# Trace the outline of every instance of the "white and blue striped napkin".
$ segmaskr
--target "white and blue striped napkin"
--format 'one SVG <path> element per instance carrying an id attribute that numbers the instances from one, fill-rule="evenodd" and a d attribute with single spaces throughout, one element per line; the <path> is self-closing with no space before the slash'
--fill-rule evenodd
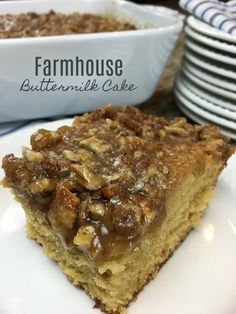
<path id="1" fill-rule="evenodd" d="M 1 138 L 14 132 L 16 132 L 20 129 L 26 128 L 31 126 L 48 122 L 50 122 L 63 119 L 70 118 L 74 117 L 75 115 L 71 116 L 60 116 L 56 117 L 44 118 L 36 120 L 32 120 L 15 122 L 0 123 L 0 138 Z"/>
<path id="2" fill-rule="evenodd" d="M 179 3 L 182 8 L 190 13 L 197 18 L 211 25 L 216 28 L 236 36 L 236 0 L 232 0 L 225 3 L 221 2 L 223 1 L 211 0 L 206 1 L 204 0 L 180 0 Z"/>

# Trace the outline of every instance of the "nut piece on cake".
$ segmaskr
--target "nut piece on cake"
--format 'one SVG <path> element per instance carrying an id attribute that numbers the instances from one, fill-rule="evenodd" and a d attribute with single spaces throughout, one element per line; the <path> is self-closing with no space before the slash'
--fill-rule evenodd
<path id="1" fill-rule="evenodd" d="M 154 277 L 161 267 L 187 235 L 199 222 L 208 203 L 213 194 L 217 178 L 233 151 L 227 143 L 228 139 L 214 126 L 192 126 L 183 118 L 177 118 L 168 123 L 165 119 L 145 114 L 134 108 L 114 109 L 109 106 L 80 117 L 76 117 L 72 126 L 64 126 L 55 131 L 39 130 L 31 136 L 31 149 L 23 148 L 23 158 L 18 158 L 13 155 L 5 155 L 2 166 L 5 172 L 4 185 L 11 188 L 16 198 L 22 205 L 26 214 L 28 236 L 42 244 L 45 254 L 56 261 L 73 284 L 84 289 L 102 310 L 108 313 L 121 313 L 150 279 Z"/>

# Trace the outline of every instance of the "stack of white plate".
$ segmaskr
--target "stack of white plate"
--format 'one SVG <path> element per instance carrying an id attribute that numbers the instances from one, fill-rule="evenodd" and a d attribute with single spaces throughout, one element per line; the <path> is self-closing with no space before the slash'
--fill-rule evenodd
<path id="1" fill-rule="evenodd" d="M 185 30 L 186 34 L 185 45 L 181 70 L 177 76 L 175 88 L 175 92 L 177 103 L 181 111 L 194 121 L 198 123 L 213 124 L 218 124 L 224 133 L 233 139 L 236 139 L 236 36 L 225 33 L 210 26 L 192 17 L 188 18 Z"/>

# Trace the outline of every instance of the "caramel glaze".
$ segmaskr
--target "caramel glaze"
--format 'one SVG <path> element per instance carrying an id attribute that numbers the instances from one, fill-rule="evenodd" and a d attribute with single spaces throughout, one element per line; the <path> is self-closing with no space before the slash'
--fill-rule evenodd
<path id="1" fill-rule="evenodd" d="M 5 182 L 7 186 L 17 189 L 27 197 L 33 208 L 40 210 L 45 216 L 46 220 L 68 245 L 82 250 L 92 262 L 98 263 L 123 254 L 125 250 L 134 249 L 142 235 L 153 226 L 159 226 L 166 214 L 165 203 L 167 198 L 190 172 L 199 175 L 204 171 L 207 161 L 212 160 L 222 159 L 226 162 L 233 151 L 227 143 L 228 139 L 220 133 L 216 126 L 200 126 L 188 124 L 184 118 L 177 118 L 169 122 L 162 118 L 144 114 L 134 108 L 124 108 L 120 111 L 109 106 L 75 118 L 72 126 L 64 126 L 55 131 L 40 129 L 30 137 L 32 149 L 23 148 L 23 158 L 18 158 L 13 155 L 6 155 L 3 160 L 3 168 L 5 172 Z"/>

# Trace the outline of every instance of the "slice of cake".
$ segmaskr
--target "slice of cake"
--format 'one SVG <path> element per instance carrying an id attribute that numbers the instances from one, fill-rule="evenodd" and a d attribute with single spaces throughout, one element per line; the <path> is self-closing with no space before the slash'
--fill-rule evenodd
<path id="1" fill-rule="evenodd" d="M 217 178 L 233 151 L 227 143 L 227 138 L 221 134 L 216 126 L 192 126 L 182 117 L 169 122 L 162 118 L 144 114 L 133 108 L 116 110 L 109 106 L 80 117 L 76 117 L 72 126 L 63 126 L 55 131 L 40 129 L 31 136 L 31 148 L 23 148 L 23 158 L 18 158 L 13 155 L 6 155 L 3 160 L 3 168 L 5 172 L 4 185 L 12 188 L 14 194 L 25 210 L 27 222 L 27 235 L 41 244 L 46 255 L 55 260 L 73 284 L 84 289 L 102 310 L 108 313 L 123 313 L 128 305 L 149 280 L 153 278 L 163 265 L 189 233 L 198 223 L 214 192 Z"/>

